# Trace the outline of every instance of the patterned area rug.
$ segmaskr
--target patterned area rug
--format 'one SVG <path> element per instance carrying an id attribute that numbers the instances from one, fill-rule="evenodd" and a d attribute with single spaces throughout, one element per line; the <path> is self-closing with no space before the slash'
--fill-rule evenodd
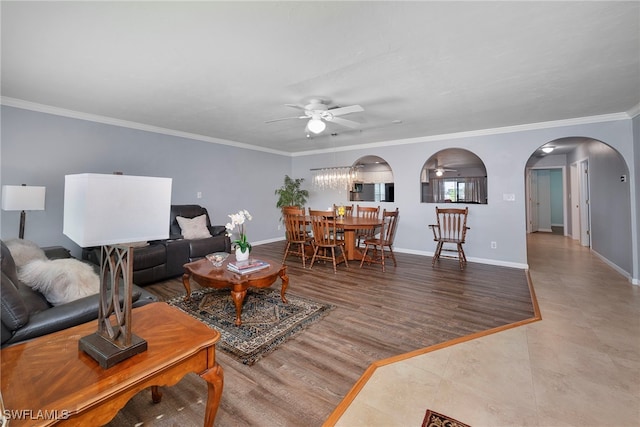
<path id="1" fill-rule="evenodd" d="M 447 416 L 433 411 L 428 409 L 426 412 L 422 427 L 470 427 L 470 426 Z"/>
<path id="2" fill-rule="evenodd" d="M 289 304 L 282 303 L 279 289 L 249 289 L 243 303 L 242 326 L 235 326 L 235 306 L 228 289 L 201 289 L 192 292 L 191 301 L 185 302 L 183 296 L 177 297 L 168 302 L 220 332 L 221 338 L 216 347 L 245 364 L 251 365 L 308 326 L 324 317 L 331 310 L 333 306 L 290 294 L 286 295 Z"/>

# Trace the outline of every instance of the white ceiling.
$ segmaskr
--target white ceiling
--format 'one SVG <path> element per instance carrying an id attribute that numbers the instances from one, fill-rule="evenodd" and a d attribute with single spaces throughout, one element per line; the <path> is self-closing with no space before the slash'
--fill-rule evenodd
<path id="1" fill-rule="evenodd" d="M 404 139 L 633 111 L 640 103 L 640 2 L 583 1 L 561 2 L 339 2 L 56 2 L 1 2 L 2 103 L 41 108 L 30 103 L 128 122 L 201 136 L 206 140 L 241 143 L 292 153 Z M 361 105 L 365 111 L 342 117 L 362 123 L 361 129 L 354 131 L 331 123 L 322 135 L 307 140 L 304 121 L 296 119 L 266 124 L 267 120 L 298 115 L 298 111 L 283 104 L 303 102 L 314 95 L 331 99 L 331 106 Z"/>

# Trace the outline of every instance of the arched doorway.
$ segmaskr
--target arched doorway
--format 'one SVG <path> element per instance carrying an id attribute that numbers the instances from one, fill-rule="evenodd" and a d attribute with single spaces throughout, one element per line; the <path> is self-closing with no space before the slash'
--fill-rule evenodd
<path id="1" fill-rule="evenodd" d="M 552 231 L 540 225 L 541 202 L 550 180 L 546 178 L 547 173 L 556 170 L 562 170 L 562 177 L 560 186 L 562 211 L 562 235 L 589 247 L 613 268 L 630 277 L 632 273 L 631 200 L 630 186 L 628 181 L 629 171 L 626 161 L 618 151 L 601 141 L 585 137 L 572 137 L 549 141 L 542 145 L 532 154 L 527 163 L 525 172 L 527 205 L 527 233 Z M 544 148 L 554 148 L 545 153 Z"/>

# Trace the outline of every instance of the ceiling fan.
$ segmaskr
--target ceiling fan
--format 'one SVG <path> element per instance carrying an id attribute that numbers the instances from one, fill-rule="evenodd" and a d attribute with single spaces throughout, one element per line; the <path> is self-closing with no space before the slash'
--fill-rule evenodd
<path id="1" fill-rule="evenodd" d="M 435 168 L 434 169 L 436 176 L 440 177 L 441 176 L 445 173 L 443 172 L 457 172 L 457 170 L 455 169 L 443 168 L 445 167 L 438 166 L 438 162 L 436 158 L 435 164 Z"/>
<path id="2" fill-rule="evenodd" d="M 338 124 L 347 127 L 355 129 L 360 128 L 360 123 L 338 117 L 348 114 L 365 111 L 360 105 L 354 105 L 345 107 L 329 108 L 330 100 L 321 98 L 311 98 L 306 105 L 292 104 L 285 104 L 286 106 L 298 109 L 303 111 L 305 115 L 275 119 L 266 121 L 265 123 L 270 123 L 278 121 L 293 119 L 308 119 L 305 130 L 309 133 L 319 134 L 325 130 L 326 126 L 325 121 Z"/>

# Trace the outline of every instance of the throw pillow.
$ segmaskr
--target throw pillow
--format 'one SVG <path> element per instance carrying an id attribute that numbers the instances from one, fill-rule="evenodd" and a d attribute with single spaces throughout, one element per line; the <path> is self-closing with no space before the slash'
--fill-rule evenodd
<path id="1" fill-rule="evenodd" d="M 205 214 L 192 218 L 186 218 L 178 216 L 177 215 L 176 219 L 181 229 L 181 233 L 185 239 L 200 239 L 205 238 L 212 237 L 207 227 L 206 219 L 206 215 Z"/>
<path id="2" fill-rule="evenodd" d="M 18 278 L 26 285 L 43 294 L 49 303 L 55 306 L 67 303 L 99 292 L 100 284 L 99 277 L 91 266 L 81 261 L 71 258 L 66 259 L 46 260 L 33 260 L 22 267 L 18 273 Z"/>
<path id="3" fill-rule="evenodd" d="M 16 267 L 19 268 L 34 260 L 47 260 L 45 253 L 37 244 L 31 241 L 22 239 L 10 239 L 5 242 L 14 260 Z"/>

